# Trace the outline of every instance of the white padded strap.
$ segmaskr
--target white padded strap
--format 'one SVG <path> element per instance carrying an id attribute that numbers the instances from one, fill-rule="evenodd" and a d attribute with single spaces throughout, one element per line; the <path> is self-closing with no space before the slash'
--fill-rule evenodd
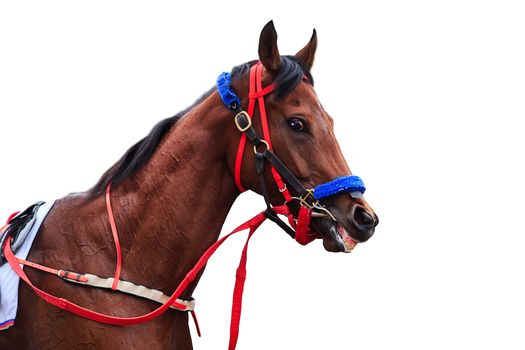
<path id="1" fill-rule="evenodd" d="M 169 299 L 169 296 L 158 290 L 154 289 L 150 289 L 141 285 L 137 285 L 127 281 L 118 280 L 117 290 L 129 294 L 144 298 L 163 304 Z M 90 286 L 101 288 L 111 289 L 114 279 L 115 278 L 102 278 L 98 276 L 90 274 L 82 274 L 82 276 L 88 278 L 87 282 L 81 282 L 70 279 L 66 279 L 67 281 Z M 176 304 L 170 306 L 170 307 L 180 311 L 193 311 L 195 306 L 195 300 L 186 300 L 176 299 Z"/>

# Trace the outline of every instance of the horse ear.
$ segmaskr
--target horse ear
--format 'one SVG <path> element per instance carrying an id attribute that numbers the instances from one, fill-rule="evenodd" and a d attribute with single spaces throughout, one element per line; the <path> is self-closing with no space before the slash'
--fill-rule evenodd
<path id="1" fill-rule="evenodd" d="M 280 60 L 280 56 L 277 45 L 277 34 L 272 20 L 266 24 L 262 30 L 260 35 L 259 48 L 259 57 L 260 61 L 267 70 L 273 73 L 275 73 L 279 71 L 281 64 Z"/>
<path id="2" fill-rule="evenodd" d="M 314 28 L 312 36 L 308 44 L 295 55 L 296 58 L 307 66 L 309 70 L 311 70 L 314 60 L 316 50 L 317 46 L 317 36 L 316 31 Z"/>

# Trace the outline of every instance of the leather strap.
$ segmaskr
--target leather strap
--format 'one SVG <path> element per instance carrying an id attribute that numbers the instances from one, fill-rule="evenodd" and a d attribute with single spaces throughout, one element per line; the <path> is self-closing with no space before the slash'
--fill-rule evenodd
<path id="1" fill-rule="evenodd" d="M 122 263 L 122 257 L 119 239 L 113 212 L 111 202 L 110 190 L 111 188 L 111 182 L 107 185 L 105 198 L 108 216 L 115 246 L 116 252 L 116 268 L 114 278 L 114 282 L 111 287 L 112 290 L 117 290 L 117 285 L 120 278 Z"/>
<path id="2" fill-rule="evenodd" d="M 89 286 L 94 287 L 111 289 L 114 282 L 114 278 L 104 278 L 91 274 L 85 274 L 64 270 L 59 270 L 51 268 L 32 262 L 17 258 L 18 262 L 23 265 L 31 267 L 57 276 L 62 278 L 66 281 Z M 136 285 L 127 281 L 119 280 L 117 286 L 117 290 L 129 294 L 148 299 L 163 304 L 169 297 L 160 291 L 155 289 L 151 289 L 140 285 Z M 178 299 L 170 306 L 173 308 L 182 311 L 193 311 L 195 306 L 195 300 L 186 300 Z"/>
<path id="3" fill-rule="evenodd" d="M 260 219 L 260 221 L 253 224 L 250 229 L 246 242 L 244 246 L 236 273 L 236 281 L 233 294 L 230 328 L 229 350 L 234 350 L 236 346 L 238 338 L 240 321 L 242 306 L 242 301 L 245 281 L 246 279 L 246 270 L 248 246 L 251 238 L 253 234 L 265 219 Z"/>
<path id="4" fill-rule="evenodd" d="M 276 170 L 282 177 L 286 182 L 300 197 L 304 197 L 309 193 L 306 189 L 302 184 L 272 151 L 267 149 L 263 153 L 264 158 L 272 165 L 272 168 Z"/>

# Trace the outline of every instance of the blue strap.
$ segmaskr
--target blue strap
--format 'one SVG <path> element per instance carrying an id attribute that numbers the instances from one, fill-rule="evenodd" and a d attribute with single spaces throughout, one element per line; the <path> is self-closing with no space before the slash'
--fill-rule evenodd
<path id="1" fill-rule="evenodd" d="M 239 98 L 231 88 L 231 74 L 226 72 L 222 72 L 224 73 L 220 74 L 217 80 L 217 85 L 218 91 L 223 102 L 228 108 L 233 109 L 240 107 L 241 103 Z"/>
<path id="2" fill-rule="evenodd" d="M 314 197 L 317 201 L 331 196 L 336 195 L 342 192 L 359 192 L 364 193 L 366 189 L 363 182 L 360 177 L 355 175 L 351 175 L 337 178 L 329 182 L 322 184 L 318 186 L 314 189 Z"/>

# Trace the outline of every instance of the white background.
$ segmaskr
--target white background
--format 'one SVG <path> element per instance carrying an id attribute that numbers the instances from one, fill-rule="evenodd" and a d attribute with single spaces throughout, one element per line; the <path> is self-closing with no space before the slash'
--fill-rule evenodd
<path id="1" fill-rule="evenodd" d="M 319 47 L 313 72 L 320 100 L 335 119 L 338 138 L 352 170 L 366 181 L 366 197 L 382 219 L 374 237 L 349 255 L 326 253 L 319 242 L 301 248 L 271 224 L 265 224 L 252 242 L 239 349 L 524 349 L 525 297 L 524 271 L 525 261 L 523 136 L 525 109 L 525 11 L 519 1 L 339 1 L 267 1 L 205 2 L 65 1 L 1 2 L 0 12 L 0 217 L 40 199 L 50 199 L 89 188 L 132 144 L 145 135 L 156 122 L 186 107 L 213 84 L 218 73 L 256 57 L 259 32 L 267 21 L 274 18 L 282 54 L 292 54 L 306 44 L 314 27 L 318 30 Z M 241 236 L 224 247 L 211 261 L 195 294 L 204 338 L 194 338 L 195 349 L 226 349 L 234 274 L 242 242 Z M 262 199 L 248 193 L 239 198 L 226 223 L 226 231 L 263 208 Z"/>

